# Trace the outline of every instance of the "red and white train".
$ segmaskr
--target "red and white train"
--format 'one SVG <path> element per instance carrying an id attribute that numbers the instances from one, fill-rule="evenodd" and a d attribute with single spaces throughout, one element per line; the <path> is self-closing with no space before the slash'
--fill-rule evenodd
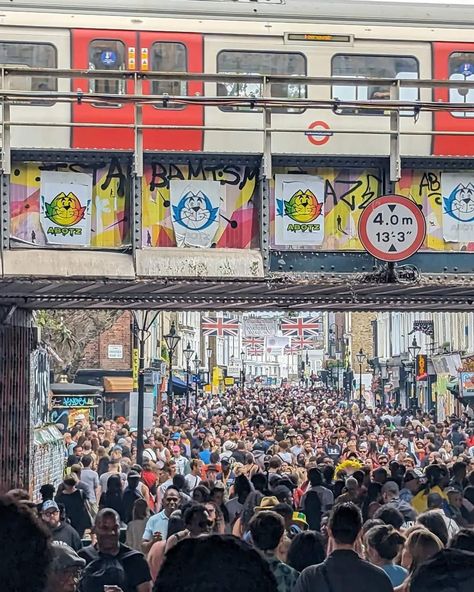
<path id="1" fill-rule="evenodd" d="M 474 6 L 467 4 L 442 5 L 399 2 L 292 0 L 77 0 L 0 0 L 0 64 L 31 67 L 221 73 L 255 73 L 290 76 L 380 78 L 460 80 L 460 88 L 402 88 L 400 99 L 474 103 L 474 88 L 461 87 L 464 81 L 474 81 Z M 246 108 L 163 104 L 159 102 L 143 106 L 144 125 L 197 126 L 205 129 L 179 130 L 147 129 L 144 135 L 145 149 L 248 153 L 261 151 L 263 133 L 230 129 L 262 127 L 262 112 Z M 12 121 L 64 123 L 64 127 L 37 127 L 17 126 L 12 128 L 12 147 L 131 149 L 134 144 L 133 129 L 90 127 L 86 124 L 131 124 L 134 120 L 133 104 L 54 103 L 44 106 L 32 105 L 13 105 L 11 111 Z M 371 115 L 347 109 L 337 113 L 327 109 L 295 109 L 272 113 L 272 126 L 276 129 L 295 129 L 295 133 L 273 132 L 272 147 L 273 153 L 384 155 L 389 153 L 389 135 L 361 134 L 361 130 L 389 130 L 389 117 L 381 111 Z M 423 112 L 416 121 L 412 113 L 402 114 L 401 129 L 414 135 L 402 135 L 401 150 L 403 155 L 474 155 L 474 112 L 453 111 Z M 144 81 L 144 94 L 245 96 L 262 92 L 259 84 L 164 81 Z M 9 81 L 12 89 L 124 93 L 130 92 L 129 82 L 109 80 L 61 79 L 28 75 Z M 365 99 L 385 97 L 387 89 L 336 85 L 328 86 L 297 84 L 272 85 L 273 96 L 319 99 Z M 346 129 L 352 133 L 314 136 L 310 131 Z"/>

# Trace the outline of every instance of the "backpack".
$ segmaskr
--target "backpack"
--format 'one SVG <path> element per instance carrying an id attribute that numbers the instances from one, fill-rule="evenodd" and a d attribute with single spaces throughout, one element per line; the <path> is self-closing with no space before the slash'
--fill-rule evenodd
<path id="1" fill-rule="evenodd" d="M 320 532 L 322 513 L 322 507 L 320 498 L 318 492 L 309 490 L 305 495 L 304 500 L 304 504 L 302 510 L 306 516 L 310 531 L 311 530 Z"/>
<path id="2" fill-rule="evenodd" d="M 123 561 L 128 558 L 135 555 L 139 555 L 139 552 L 131 549 L 119 557 L 121 558 L 110 556 L 102 556 L 94 549 L 85 549 L 84 552 L 93 559 L 85 568 L 82 573 L 79 588 L 80 592 L 104 592 L 104 586 L 111 585 L 115 585 L 121 588 L 125 592 L 132 592 L 128 584 L 128 578 L 123 566 Z"/>

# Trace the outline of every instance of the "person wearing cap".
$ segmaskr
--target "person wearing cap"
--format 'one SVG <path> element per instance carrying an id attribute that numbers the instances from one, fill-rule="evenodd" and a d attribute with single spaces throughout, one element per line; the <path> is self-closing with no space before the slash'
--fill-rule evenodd
<path id="1" fill-rule="evenodd" d="M 60 512 L 58 504 L 52 500 L 47 500 L 42 505 L 40 512 L 40 516 L 42 520 L 46 525 L 51 534 L 51 540 L 66 544 L 74 550 L 77 551 L 82 548 L 82 542 L 80 537 L 76 530 L 71 525 L 66 522 L 61 522 L 60 517 Z"/>
<path id="2" fill-rule="evenodd" d="M 403 488 L 399 491 L 399 499 L 409 504 L 410 504 L 414 496 L 418 493 L 420 486 L 420 480 L 423 475 L 421 471 L 417 469 L 413 469 L 411 470 L 407 470 L 403 478 Z"/>
<path id="3" fill-rule="evenodd" d="M 52 555 L 52 561 L 47 586 L 45 592 L 76 592 L 78 589 L 80 571 L 85 566 L 86 561 L 80 557 L 73 548 L 63 542 L 53 541 L 51 545 Z"/>

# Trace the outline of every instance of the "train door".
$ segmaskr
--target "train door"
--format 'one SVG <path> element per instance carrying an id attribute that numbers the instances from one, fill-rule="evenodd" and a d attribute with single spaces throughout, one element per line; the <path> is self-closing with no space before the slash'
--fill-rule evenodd
<path id="1" fill-rule="evenodd" d="M 435 79 L 459 81 L 459 87 L 453 88 L 435 88 L 434 93 L 435 101 L 448 101 L 462 104 L 469 103 L 474 103 L 474 88 L 462 87 L 463 82 L 467 81 L 474 82 L 474 43 L 459 43 L 439 42 L 433 44 L 434 74 Z M 434 131 L 453 132 L 453 135 L 435 135 L 433 145 L 433 155 L 474 155 L 474 113 L 453 110 L 436 112 L 434 116 Z M 456 132 L 469 132 L 473 135 L 456 135 Z"/>
<path id="2" fill-rule="evenodd" d="M 72 128 L 72 146 L 76 148 L 92 148 L 131 149 L 134 144 L 134 128 L 94 127 L 101 123 L 114 124 L 134 124 L 134 105 L 118 101 L 112 104 L 76 102 L 73 107 L 73 122 L 84 125 Z M 72 59 L 73 69 L 119 70 L 136 70 L 137 36 L 136 32 L 126 31 L 74 30 L 72 34 Z M 75 79 L 73 85 L 74 92 L 82 91 L 86 96 L 89 92 L 121 95 L 133 92 L 133 81 L 102 79 Z M 92 124 L 91 128 L 83 124 Z"/>
<path id="3" fill-rule="evenodd" d="M 185 72 L 194 72 L 198 73 L 203 71 L 203 39 L 201 34 L 188 34 L 153 32 L 140 33 L 140 67 L 142 71 Z M 204 121 L 204 107 L 200 105 L 185 105 L 165 100 L 143 106 L 143 121 L 144 125 L 202 126 Z M 203 130 L 149 129 L 144 132 L 144 149 L 155 150 L 202 150 L 203 138 Z M 145 81 L 143 91 L 147 95 L 192 96 L 204 93 L 202 81 L 189 81 L 168 80 L 164 81 Z"/>

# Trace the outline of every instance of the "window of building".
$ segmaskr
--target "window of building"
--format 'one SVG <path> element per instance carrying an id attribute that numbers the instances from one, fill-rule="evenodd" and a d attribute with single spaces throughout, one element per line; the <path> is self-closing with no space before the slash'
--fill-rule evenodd
<path id="1" fill-rule="evenodd" d="M 449 80 L 454 80 L 462 82 L 474 82 L 474 52 L 455 52 L 449 56 Z M 459 103 L 474 103 L 474 88 L 462 87 L 461 83 L 459 87 L 449 89 L 449 101 Z M 474 117 L 474 112 L 452 112 L 453 117 L 470 118 Z"/>
<path id="2" fill-rule="evenodd" d="M 419 68 L 417 58 L 406 56 L 347 55 L 335 55 L 332 60 L 332 77 L 374 78 L 385 78 L 406 80 L 419 78 Z M 373 86 L 369 85 L 352 86 L 335 84 L 332 88 L 332 98 L 349 101 L 358 100 L 364 101 L 374 99 L 390 99 L 390 85 Z M 401 87 L 399 99 L 403 101 L 416 101 L 419 97 L 418 88 Z M 344 108 L 339 109 L 339 114 L 362 114 L 367 115 L 374 114 L 379 115 L 384 112 L 374 111 L 369 112 L 359 110 L 355 108 Z M 413 111 L 404 111 L 400 115 L 412 115 Z"/>
<path id="3" fill-rule="evenodd" d="M 267 52 L 227 50 L 220 52 L 217 57 L 217 73 L 234 74 L 256 74 L 269 75 L 300 76 L 306 75 L 306 58 L 302 53 L 288 52 Z M 249 82 L 230 82 L 217 85 L 218 96 L 237 97 L 262 97 L 262 84 Z M 307 89 L 306 85 L 295 83 L 284 83 L 280 84 L 272 84 L 271 91 L 272 97 L 277 97 L 298 99 L 307 97 Z M 232 111 L 249 111 L 251 107 L 225 106 L 221 110 Z M 297 108 L 278 109 L 276 107 L 273 111 L 278 112 L 301 113 L 305 109 Z"/>
<path id="4" fill-rule="evenodd" d="M 124 43 L 120 40 L 108 39 L 96 39 L 91 42 L 89 46 L 89 69 L 94 70 L 126 70 L 126 48 Z M 100 79 L 91 79 L 89 85 L 89 89 L 91 93 L 122 95 L 126 93 L 126 81 L 124 80 L 102 78 Z M 108 104 L 96 103 L 95 107 L 120 107 L 120 103 Z"/>
<path id="5" fill-rule="evenodd" d="M 151 70 L 159 72 L 187 72 L 187 51 L 185 45 L 181 43 L 171 42 L 155 42 L 151 49 Z M 172 80 L 155 80 L 151 82 L 151 92 L 156 95 L 185 96 L 187 93 L 187 85 L 186 81 Z M 167 106 L 169 108 L 182 108 L 185 106 L 170 102 Z M 154 106 L 160 108 L 159 104 Z"/>
<path id="6" fill-rule="evenodd" d="M 28 68 L 57 68 L 57 58 L 56 49 L 53 45 L 44 43 L 0 42 L 0 64 Z M 31 76 L 25 75 L 12 77 L 8 81 L 8 88 L 12 90 L 39 91 L 54 91 L 57 87 L 57 82 L 55 78 L 44 76 Z"/>

